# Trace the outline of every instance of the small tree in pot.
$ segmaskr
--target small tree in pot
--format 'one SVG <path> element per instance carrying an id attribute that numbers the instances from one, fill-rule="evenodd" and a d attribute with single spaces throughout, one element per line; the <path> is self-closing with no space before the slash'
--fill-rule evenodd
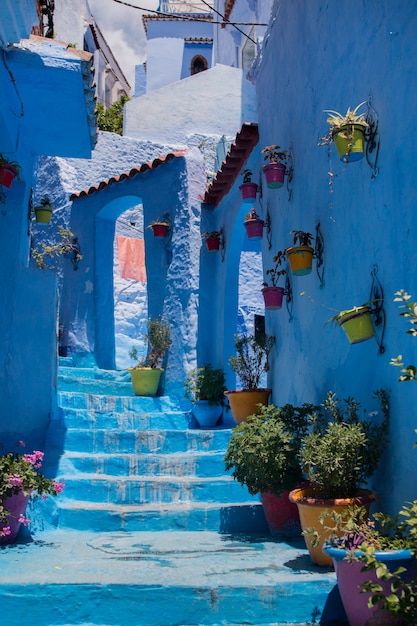
<path id="1" fill-rule="evenodd" d="M 206 364 L 201 367 L 192 369 L 187 375 L 184 384 L 185 392 L 185 396 L 193 405 L 193 414 L 201 427 L 214 427 L 222 414 L 224 402 L 224 391 L 226 391 L 224 371 L 221 369 L 214 369 L 211 364 Z"/>
<path id="2" fill-rule="evenodd" d="M 147 321 L 147 331 L 144 340 L 147 345 L 148 349 L 146 357 L 138 361 L 135 367 L 129 369 L 131 375 L 132 383 L 135 395 L 146 396 L 155 396 L 157 392 L 161 375 L 164 370 L 161 366 L 166 353 L 171 344 L 170 333 L 170 327 L 167 321 L 160 317 L 152 318 Z M 138 352 L 136 348 L 133 348 L 130 353 L 131 358 L 135 360 L 138 358 Z"/>

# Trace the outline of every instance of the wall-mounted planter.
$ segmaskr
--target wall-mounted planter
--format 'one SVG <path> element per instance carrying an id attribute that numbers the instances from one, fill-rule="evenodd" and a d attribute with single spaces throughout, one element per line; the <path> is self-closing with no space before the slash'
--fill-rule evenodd
<path id="1" fill-rule="evenodd" d="M 205 239 L 207 250 L 210 252 L 215 252 L 219 251 L 220 247 L 220 237 L 212 236 L 210 236 Z"/>
<path id="2" fill-rule="evenodd" d="M 372 323 L 370 306 L 364 305 L 349 310 L 343 311 L 337 316 L 337 323 L 343 328 L 350 343 L 353 344 L 360 343 L 374 337 L 374 328 Z"/>
<path id="3" fill-rule="evenodd" d="M 265 309 L 272 310 L 276 310 L 282 308 L 283 297 L 285 292 L 284 288 L 275 286 L 269 286 L 262 289 L 263 298 L 264 296 Z"/>
<path id="4" fill-rule="evenodd" d="M 250 182 L 244 182 L 239 187 L 241 193 L 242 201 L 246 203 L 253 203 L 256 197 L 258 186 L 256 183 Z"/>
<path id="5" fill-rule="evenodd" d="M 18 175 L 18 171 L 11 165 L 6 163 L 0 164 L 0 185 L 1 185 L 7 188 L 10 188 L 13 181 Z"/>
<path id="6" fill-rule="evenodd" d="M 293 275 L 300 276 L 309 274 L 312 270 L 312 266 L 314 250 L 311 246 L 294 246 L 286 249 L 286 253 Z"/>
<path id="7" fill-rule="evenodd" d="M 42 205 L 35 207 L 34 211 L 35 211 L 36 222 L 39 223 L 47 223 L 49 224 L 51 220 L 53 209 L 52 205 L 48 205 L 44 204 L 46 205 Z"/>
<path id="8" fill-rule="evenodd" d="M 249 219 L 245 220 L 244 225 L 245 226 L 248 238 L 252 240 L 259 240 L 262 238 L 263 234 L 264 221 L 259 218 Z"/>
<path id="9" fill-rule="evenodd" d="M 358 161 L 364 157 L 365 135 L 365 129 L 366 127 L 360 124 L 348 124 L 341 127 L 336 131 L 333 131 L 332 135 L 340 160 L 345 163 Z"/>
<path id="10" fill-rule="evenodd" d="M 166 223 L 156 223 L 151 225 L 152 230 L 155 238 L 163 238 L 167 236 L 169 225 Z"/>
<path id="11" fill-rule="evenodd" d="M 281 163 L 269 163 L 263 166 L 263 170 L 268 188 L 274 189 L 283 187 L 285 176 L 286 170 L 285 166 Z"/>

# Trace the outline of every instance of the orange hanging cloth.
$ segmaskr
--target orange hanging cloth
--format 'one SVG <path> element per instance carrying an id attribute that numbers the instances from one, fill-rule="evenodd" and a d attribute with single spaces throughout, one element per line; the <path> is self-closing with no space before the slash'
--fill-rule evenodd
<path id="1" fill-rule="evenodd" d="M 120 236 L 116 236 L 117 240 L 120 274 L 121 278 L 129 278 L 143 283 L 147 283 L 145 261 L 144 240 Z"/>

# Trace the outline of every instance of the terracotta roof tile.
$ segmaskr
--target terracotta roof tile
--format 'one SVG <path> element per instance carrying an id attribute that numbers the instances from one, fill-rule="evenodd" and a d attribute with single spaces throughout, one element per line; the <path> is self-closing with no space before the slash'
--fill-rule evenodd
<path id="1" fill-rule="evenodd" d="M 216 176 L 204 195 L 203 202 L 210 205 L 217 206 L 223 198 L 230 190 L 233 184 L 251 153 L 253 149 L 259 141 L 258 124 L 254 123 L 244 123 L 241 129 L 237 134 L 235 140 L 232 144 L 221 167 Z"/>
<path id="2" fill-rule="evenodd" d="M 144 163 L 139 166 L 133 168 L 129 171 L 123 173 L 112 177 L 88 188 L 81 191 L 72 193 L 70 197 L 71 201 L 91 195 L 104 189 L 112 185 L 141 174 L 147 171 L 152 170 L 178 157 L 182 157 L 186 154 L 186 150 L 179 150 L 158 158 L 156 158 L 152 161 Z"/>

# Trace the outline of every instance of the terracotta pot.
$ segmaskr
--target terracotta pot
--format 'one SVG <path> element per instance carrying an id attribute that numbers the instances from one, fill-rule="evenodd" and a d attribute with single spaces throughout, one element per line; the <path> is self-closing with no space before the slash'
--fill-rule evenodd
<path id="1" fill-rule="evenodd" d="M 210 252 L 214 252 L 219 251 L 220 247 L 220 238 L 218 237 L 209 237 L 205 238 L 207 250 Z"/>
<path id="2" fill-rule="evenodd" d="M 289 500 L 289 491 L 284 491 L 279 497 L 270 492 L 261 492 L 261 499 L 265 516 L 270 533 L 274 536 L 284 535 L 289 536 L 300 535 L 301 530 L 298 510 L 296 505 Z"/>
<path id="3" fill-rule="evenodd" d="M 250 415 L 259 414 L 259 409 L 258 404 L 261 404 L 267 407 L 269 396 L 273 390 L 269 388 L 257 388 L 259 389 L 247 390 L 241 390 L 225 391 L 224 393 L 228 399 L 234 421 L 238 424 L 246 420 Z"/>
<path id="4" fill-rule="evenodd" d="M 151 227 L 153 231 L 154 237 L 159 238 L 163 238 L 166 236 L 168 229 L 168 224 L 159 223 L 157 224 L 153 224 Z"/>
<path id="5" fill-rule="evenodd" d="M 256 198 L 257 191 L 258 187 L 257 184 L 250 182 L 245 182 L 247 183 L 242 183 L 239 187 L 241 194 L 243 202 L 248 203 L 252 203 Z"/>
<path id="6" fill-rule="evenodd" d="M 346 163 L 357 161 L 363 158 L 364 156 L 365 131 L 366 127 L 360 124 L 354 124 L 352 140 L 346 137 L 352 133 L 352 125 L 348 124 L 333 132 L 332 135 L 340 160 Z"/>
<path id="7" fill-rule="evenodd" d="M 327 510 L 329 512 L 333 510 L 340 513 L 347 508 L 354 505 L 365 507 L 368 513 L 371 505 L 376 499 L 376 494 L 369 490 L 359 488 L 357 497 L 332 499 L 325 499 L 317 496 L 317 488 L 312 485 L 308 485 L 291 491 L 289 495 L 290 501 L 297 505 L 302 529 L 314 528 L 319 534 L 319 541 L 317 546 L 313 546 L 313 537 L 308 535 L 304 536 L 305 542 L 311 558 L 314 563 L 321 566 L 332 566 L 332 558 L 322 551 L 325 541 L 329 538 L 330 530 L 324 529 L 319 520 L 322 513 Z"/>
<path id="8" fill-rule="evenodd" d="M 294 246 L 286 249 L 286 254 L 293 274 L 298 276 L 310 274 L 312 270 L 312 265 L 314 249 L 309 246 Z"/>
<path id="9" fill-rule="evenodd" d="M 266 287 L 262 289 L 262 293 L 264 298 L 265 308 L 269 310 L 276 310 L 282 308 L 282 304 L 284 293 L 284 289 L 281 287 L 270 286 L 272 287 Z"/>
<path id="10" fill-rule="evenodd" d="M 158 389 L 161 375 L 164 370 L 160 368 L 145 368 L 129 368 L 133 388 L 135 395 L 152 397 L 156 396 Z"/>
<path id="11" fill-rule="evenodd" d="M 253 241 L 262 239 L 263 233 L 264 221 L 258 218 L 255 219 L 251 219 L 245 220 L 244 225 L 245 226 L 248 238 Z"/>
<path id="12" fill-rule="evenodd" d="M 383 611 L 377 606 L 368 609 L 368 600 L 371 594 L 361 592 L 361 585 L 367 581 L 382 585 L 384 595 L 391 595 L 391 582 L 378 579 L 375 570 L 361 572 L 364 563 L 360 561 L 350 561 L 345 560 L 347 553 L 344 549 L 340 549 L 326 546 L 323 549 L 325 554 L 331 558 L 335 569 L 340 596 L 349 622 L 349 626 L 364 626 L 374 615 L 376 624 L 383 624 L 387 626 L 395 626 L 399 624 L 398 617 L 387 611 Z M 415 565 L 410 549 L 376 552 L 375 557 L 377 561 L 385 563 L 390 571 L 394 571 L 399 567 L 404 567 L 406 571 L 404 575 L 406 580 L 415 574 Z"/>
<path id="13" fill-rule="evenodd" d="M 17 170 L 12 166 L 8 164 L 0 164 L 0 185 L 7 187 L 5 188 L 10 188 L 13 181 L 17 176 L 18 174 Z"/>
<path id="14" fill-rule="evenodd" d="M 281 188 L 284 183 L 285 174 L 286 170 L 284 165 L 280 163 L 270 163 L 263 166 L 263 170 L 267 184 L 268 188 Z"/>
<path id="15" fill-rule="evenodd" d="M 338 318 L 338 323 L 343 329 L 350 343 L 353 344 L 360 343 L 374 337 L 374 330 L 370 313 L 370 308 L 366 305 L 349 310 L 343 311 Z"/>

